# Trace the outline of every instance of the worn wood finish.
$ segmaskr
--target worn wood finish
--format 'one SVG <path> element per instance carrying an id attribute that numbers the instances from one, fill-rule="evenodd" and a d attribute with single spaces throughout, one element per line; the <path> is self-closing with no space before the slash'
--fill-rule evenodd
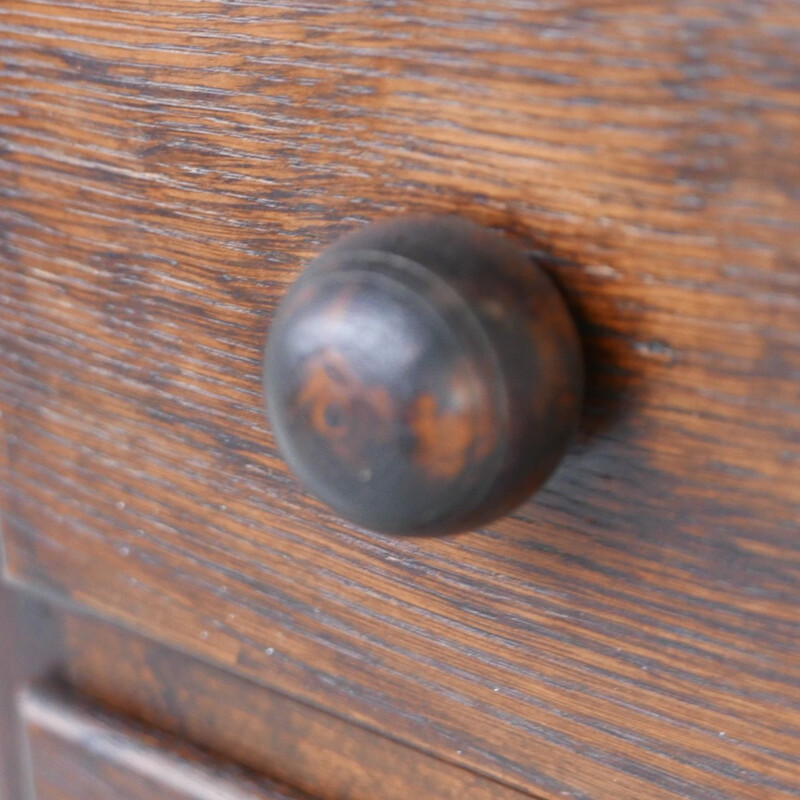
<path id="1" fill-rule="evenodd" d="M 156 797 L 162 800 L 303 800 L 306 796 L 218 761 L 207 754 L 161 733 L 108 713 L 69 696 L 50 690 L 40 690 L 22 695 L 20 710 L 26 729 L 32 791 L 31 800 L 148 800 Z"/>
<path id="2" fill-rule="evenodd" d="M 77 601 L 263 682 L 507 783 L 552 798 L 788 798 L 798 792 L 798 517 L 800 513 L 800 322 L 799 6 L 793 2 L 501 2 L 282 4 L 7 0 L 0 9 L 2 45 L 2 377 L 5 533 L 11 578 Z M 290 479 L 263 421 L 259 386 L 263 335 L 278 300 L 311 255 L 356 223 L 409 210 L 458 212 L 523 237 L 560 282 L 581 320 L 590 364 L 588 414 L 582 441 L 536 501 L 495 526 L 451 540 L 398 540 L 362 532 L 334 520 Z"/>
<path id="3" fill-rule="evenodd" d="M 452 215 L 415 215 L 376 223 L 343 238 L 309 264 L 282 302 L 268 333 L 264 386 L 273 434 L 290 467 L 309 488 L 345 518 L 370 529 L 397 534 L 438 535 L 474 529 L 514 509 L 548 478 L 576 432 L 583 391 L 583 362 L 575 326 L 558 291 L 544 272 L 531 263 L 526 253 L 492 231 Z"/>
<path id="4" fill-rule="evenodd" d="M 518 800 L 529 796 L 394 741 L 200 661 L 191 659 L 157 643 L 84 615 L 69 614 L 63 620 L 63 660 L 60 675 L 65 682 L 108 707 L 216 752 L 227 761 L 237 762 L 324 800 Z"/>
<path id="5" fill-rule="evenodd" d="M 179 742 L 199 746 L 221 764 L 238 765 L 324 800 L 408 800 L 520 800 L 529 796 L 445 762 L 319 710 L 87 614 L 56 608 L 23 594 L 15 596 L 0 584 L 0 622 L 4 634 L 0 651 L 0 776 L 7 800 L 19 800 L 26 796 L 19 770 L 21 753 L 15 697 L 26 687 L 43 682 L 77 694 L 84 704 L 89 702 L 174 737 Z"/>

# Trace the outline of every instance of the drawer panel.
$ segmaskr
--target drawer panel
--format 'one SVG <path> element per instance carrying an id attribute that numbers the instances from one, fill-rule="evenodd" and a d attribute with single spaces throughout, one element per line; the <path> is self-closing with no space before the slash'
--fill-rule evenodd
<path id="1" fill-rule="evenodd" d="M 102 705 L 218 753 L 231 760 L 318 797 L 357 800 L 520 800 L 529 796 L 477 774 L 326 713 L 281 694 L 114 626 L 83 614 L 67 614 L 60 620 L 63 649 L 61 672 L 69 684 Z"/>
<path id="2" fill-rule="evenodd" d="M 158 731 L 168 735 L 152 742 L 191 744 L 212 755 L 213 763 L 234 764 L 323 800 L 338 798 L 353 800 L 517 800 L 530 796 L 488 779 L 298 701 L 91 615 L 45 604 L 27 594 L 15 596 L 0 581 L 0 629 L 3 633 L 0 663 L 0 796 L 7 800 L 26 798 L 21 782 L 19 748 L 15 701 L 22 687 L 55 681 L 81 699 L 80 703 L 51 693 L 45 707 L 57 706 L 56 720 L 63 720 L 66 702 L 68 719 L 83 715 L 96 720 L 137 720 L 144 733 Z M 62 723 L 41 726 L 52 736 Z M 97 707 L 109 712 L 97 718 Z M 128 723 L 126 736 L 137 727 Z M 83 727 L 67 726 L 71 733 Z"/>
<path id="3" fill-rule="evenodd" d="M 798 106 L 798 6 L 777 0 L 735 9 L 690 3 L 631 3 L 601 11 L 582 3 L 329 4 L 68 2 L 10 2 L 0 10 L 3 55 L 0 364 L 4 538 L 10 579 L 109 616 L 262 682 L 521 789 L 553 797 L 790 797 L 798 787 L 797 531 L 800 485 Z M 407 210 L 456 211 L 520 235 L 557 278 L 582 322 L 590 365 L 589 407 L 581 440 L 546 490 L 516 513 L 485 530 L 446 540 L 400 540 L 366 533 L 337 521 L 299 489 L 278 457 L 260 409 L 261 348 L 274 307 L 306 258 L 339 233 L 367 219 Z"/>
<path id="4" fill-rule="evenodd" d="M 162 735 L 54 693 L 41 691 L 23 695 L 21 711 L 25 726 L 30 759 L 32 798 L 39 800 L 150 800 L 155 797 L 165 800 L 303 800 L 306 796 L 246 774 L 241 770 L 225 765 L 202 753 Z"/>

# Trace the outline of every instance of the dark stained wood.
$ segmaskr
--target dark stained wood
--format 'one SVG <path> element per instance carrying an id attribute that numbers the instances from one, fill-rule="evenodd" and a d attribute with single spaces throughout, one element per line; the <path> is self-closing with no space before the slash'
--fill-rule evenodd
<path id="1" fill-rule="evenodd" d="M 347 236 L 318 256 L 303 272 L 282 303 L 268 334 L 264 386 L 273 434 L 288 463 L 306 486 L 345 518 L 371 529 L 396 534 L 437 535 L 473 529 L 509 512 L 530 496 L 548 478 L 575 435 L 583 393 L 583 362 L 575 326 L 556 287 L 523 251 L 493 232 L 454 216 L 414 216 L 381 222 Z"/>
<path id="2" fill-rule="evenodd" d="M 528 796 L 387 738 L 197 660 L 191 659 L 156 643 L 85 615 L 70 614 L 63 618 L 65 648 L 61 678 L 101 704 L 215 752 L 227 761 L 234 761 L 326 800 L 408 800 L 519 800 Z"/>
<path id="3" fill-rule="evenodd" d="M 0 87 L 2 309 L 0 339 L 5 535 L 11 579 L 77 602 L 280 690 L 510 785 L 551 798 L 789 798 L 799 790 L 798 530 L 800 515 L 800 115 L 800 6 L 789 0 L 532 4 L 519 2 L 155 3 L 7 0 L 0 9 L 3 81 Z M 313 253 L 363 222 L 408 211 L 455 212 L 522 237 L 556 278 L 581 321 L 589 365 L 588 411 L 582 440 L 536 499 L 496 525 L 449 540 L 398 540 L 343 525 L 301 491 L 278 456 L 261 412 L 261 350 L 266 327 L 281 296 Z"/>
<path id="4" fill-rule="evenodd" d="M 0 585 L 0 623 L 5 634 L 0 651 L 0 773 L 8 800 L 21 800 L 26 796 L 19 772 L 22 750 L 15 699 L 24 687 L 44 681 L 89 702 L 153 729 L 172 735 L 179 743 L 199 746 L 219 764 L 238 765 L 324 800 L 407 800 L 519 800 L 528 796 L 341 719 L 86 614 L 57 609 L 26 595 L 13 593 Z"/>
<path id="5" fill-rule="evenodd" d="M 41 690 L 22 695 L 20 709 L 26 728 L 32 790 L 31 800 L 148 800 L 156 797 L 162 800 L 301 800 L 306 796 L 216 761 L 207 754 L 172 738 L 53 691 Z"/>

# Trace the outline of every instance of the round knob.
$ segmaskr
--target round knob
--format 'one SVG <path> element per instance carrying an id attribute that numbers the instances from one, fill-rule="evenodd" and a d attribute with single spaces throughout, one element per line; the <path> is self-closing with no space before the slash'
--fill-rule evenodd
<path id="1" fill-rule="evenodd" d="M 563 454 L 576 427 L 582 395 L 583 363 L 576 329 L 561 296 L 545 273 L 520 250 L 496 233 L 454 216 L 408 217 L 372 225 L 337 242 L 308 266 L 284 298 L 271 327 L 266 351 L 265 385 L 268 413 L 278 445 L 292 469 L 308 488 L 345 518 L 370 529 L 399 534 L 440 534 L 473 528 L 513 509 L 543 483 Z"/>

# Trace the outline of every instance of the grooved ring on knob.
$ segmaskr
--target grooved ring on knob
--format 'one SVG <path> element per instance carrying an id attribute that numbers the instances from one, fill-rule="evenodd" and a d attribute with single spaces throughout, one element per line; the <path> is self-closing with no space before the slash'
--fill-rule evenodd
<path id="1" fill-rule="evenodd" d="M 561 296 L 543 270 L 501 235 L 454 216 L 423 216 L 373 224 L 329 247 L 305 269 L 283 300 L 268 334 L 264 378 L 268 414 L 279 449 L 304 484 L 345 518 L 370 529 L 399 534 L 443 534 L 480 526 L 513 509 L 545 481 L 563 454 L 577 425 L 583 382 L 583 363 L 576 329 Z"/>

